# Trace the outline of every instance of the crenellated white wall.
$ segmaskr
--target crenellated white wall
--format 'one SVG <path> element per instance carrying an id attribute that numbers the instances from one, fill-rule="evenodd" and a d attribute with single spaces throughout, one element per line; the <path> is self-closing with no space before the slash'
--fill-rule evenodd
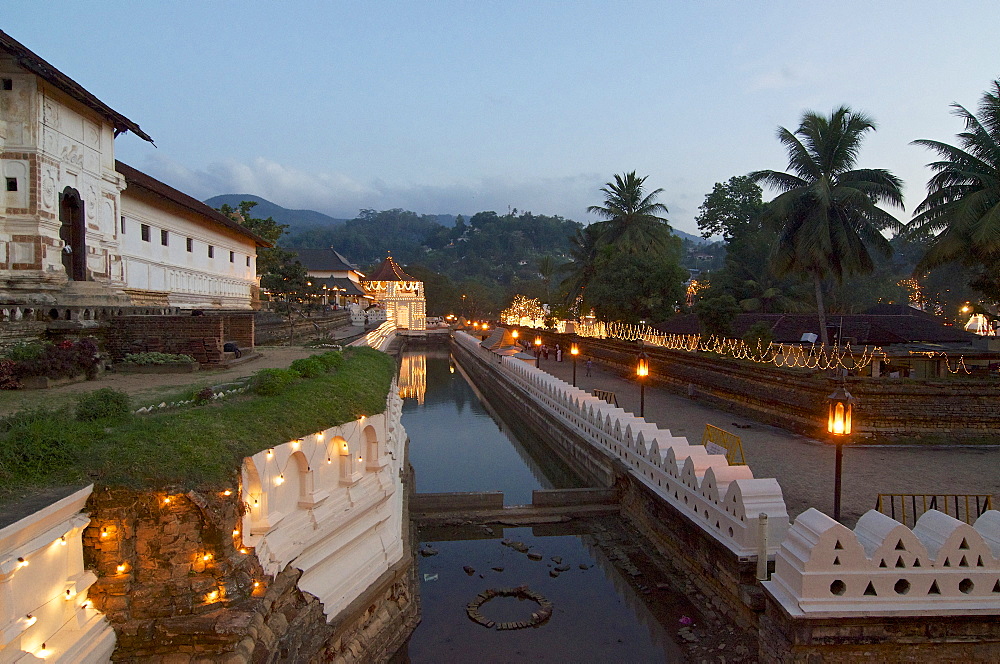
<path id="1" fill-rule="evenodd" d="M 87 592 L 96 579 L 94 573 L 83 569 L 82 534 L 90 519 L 82 511 L 93 487 L 88 486 L 0 530 L 0 663 L 48 661 L 57 662 L 108 662 L 116 642 L 114 631 L 102 613 L 88 607 Z"/>
<path id="2" fill-rule="evenodd" d="M 321 431 L 261 452 L 245 460 L 242 475 L 242 499 L 249 508 L 243 522 L 246 544 L 254 548 L 267 573 L 276 574 L 289 564 L 304 571 L 298 586 L 322 600 L 328 620 L 333 618 L 403 556 L 403 493 L 401 475 L 406 435 L 400 423 L 402 401 L 394 381 L 389 393 L 385 412 Z"/>
<path id="3" fill-rule="evenodd" d="M 939 511 L 931 510 L 922 515 L 913 530 L 874 509 L 862 516 L 853 531 L 815 509 L 809 509 L 797 518 L 776 556 L 774 576 L 764 586 L 793 616 L 826 617 L 857 615 L 990 615 L 1000 613 L 1000 511 L 987 511 L 971 526 Z"/>
<path id="4" fill-rule="evenodd" d="M 717 540 L 741 558 L 757 557 L 759 543 L 759 515 L 767 514 L 767 553 L 774 554 L 790 525 L 780 487 L 774 478 L 755 479 L 748 466 L 729 466 L 724 455 L 709 455 L 702 445 L 690 445 L 687 440 L 593 396 L 527 363 L 505 356 L 498 365 L 497 355 L 482 348 L 479 340 L 463 332 L 455 332 L 455 340 L 469 351 L 502 368 L 505 374 L 543 405 L 563 424 L 575 430 L 595 447 L 622 461 L 636 479 L 677 509 L 712 538 Z"/>
<path id="5" fill-rule="evenodd" d="M 756 557 L 759 543 L 758 515 L 767 514 L 767 553 L 775 558 L 775 572 L 763 586 L 792 616 L 829 617 L 860 615 L 884 616 L 1000 614 L 1000 511 L 988 511 L 971 526 L 938 511 L 926 512 L 912 529 L 873 509 L 861 517 L 853 531 L 815 509 L 806 510 L 790 527 L 780 487 L 775 479 L 755 479 L 748 466 L 729 466 L 724 455 L 709 455 L 702 445 L 694 445 L 578 389 L 526 363 L 504 357 L 501 369 L 564 424 L 573 427 L 595 446 L 622 460 L 633 476 L 740 557 Z M 497 356 L 479 346 L 479 340 L 458 331 L 456 342 L 496 366 Z"/>

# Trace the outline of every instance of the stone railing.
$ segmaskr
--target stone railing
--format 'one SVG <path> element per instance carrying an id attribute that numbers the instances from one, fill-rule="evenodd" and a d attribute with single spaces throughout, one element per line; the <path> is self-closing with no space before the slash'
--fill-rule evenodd
<path id="1" fill-rule="evenodd" d="M 789 526 L 788 516 L 780 488 L 775 478 L 755 479 L 748 466 L 730 466 L 724 455 L 709 455 L 704 446 L 689 444 L 687 440 L 593 396 L 520 360 L 499 356 L 482 348 L 478 339 L 461 332 L 455 332 L 456 341 L 486 362 L 494 364 L 561 422 L 577 432 L 581 438 L 623 463 L 634 477 L 711 537 L 742 558 L 756 557 L 763 545 L 769 555 L 775 553 Z M 766 514 L 766 527 L 760 520 Z"/>
<path id="2" fill-rule="evenodd" d="M 395 338 L 396 328 L 394 321 L 386 321 L 360 338 L 352 342 L 348 345 L 355 346 L 367 346 L 384 352 Z"/>
<path id="3" fill-rule="evenodd" d="M 93 487 L 88 486 L 0 530 L 0 662 L 38 661 L 47 657 L 63 663 L 109 661 L 116 644 L 115 633 L 103 614 L 92 608 L 87 600 L 88 590 L 96 580 L 95 574 L 84 569 L 82 534 L 91 519 L 82 511 Z"/>
<path id="4" fill-rule="evenodd" d="M 972 526 L 936 510 L 925 512 L 912 530 L 888 516 L 873 510 L 862 516 L 853 531 L 815 509 L 809 509 L 797 518 L 776 556 L 774 576 L 763 585 L 791 616 L 824 617 L 859 615 L 989 615 L 1000 613 L 1000 511 L 986 511 Z"/>
<path id="5" fill-rule="evenodd" d="M 289 564 L 303 571 L 298 587 L 320 598 L 328 619 L 336 615 L 403 556 L 403 493 L 400 482 L 406 434 L 400 423 L 402 403 L 395 381 L 388 394 L 385 412 L 333 427 L 261 452 L 243 461 L 241 498 L 248 508 L 243 521 L 244 543 L 254 549 L 267 574 L 277 574 Z"/>

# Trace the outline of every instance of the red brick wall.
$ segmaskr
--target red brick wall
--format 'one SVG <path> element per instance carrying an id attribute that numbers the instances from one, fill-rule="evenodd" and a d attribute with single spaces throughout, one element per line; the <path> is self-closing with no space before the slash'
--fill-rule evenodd
<path id="1" fill-rule="evenodd" d="M 174 353 L 190 355 L 203 366 L 219 365 L 223 359 L 222 351 L 224 323 L 224 316 L 202 316 L 179 315 L 175 316 L 126 316 L 114 319 L 107 332 L 107 349 L 113 361 L 120 361 L 127 353 L 150 352 Z"/>
<path id="2" fill-rule="evenodd" d="M 223 330 L 224 342 L 232 341 L 237 343 L 240 349 L 245 351 L 254 349 L 255 324 L 254 313 L 238 313 L 236 314 L 226 314 L 221 316 L 223 319 Z"/>

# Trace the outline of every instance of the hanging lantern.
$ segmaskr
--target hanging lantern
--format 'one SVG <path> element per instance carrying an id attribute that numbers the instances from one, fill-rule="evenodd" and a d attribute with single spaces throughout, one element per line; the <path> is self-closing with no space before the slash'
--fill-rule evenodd
<path id="1" fill-rule="evenodd" d="M 833 393 L 828 396 L 828 433 L 837 436 L 851 435 L 852 429 L 852 414 L 854 399 L 841 383 Z"/>
<path id="2" fill-rule="evenodd" d="M 649 374 L 649 362 L 647 354 L 641 350 L 637 357 L 636 374 L 639 378 L 646 378 Z"/>

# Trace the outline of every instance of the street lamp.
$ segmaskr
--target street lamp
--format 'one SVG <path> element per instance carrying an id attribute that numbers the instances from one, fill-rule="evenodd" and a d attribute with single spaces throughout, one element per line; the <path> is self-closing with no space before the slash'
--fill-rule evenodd
<path id="1" fill-rule="evenodd" d="M 828 424 L 827 431 L 833 438 L 836 450 L 835 461 L 834 519 L 839 522 L 841 509 L 842 446 L 852 432 L 852 414 L 854 399 L 841 383 L 833 393 L 828 396 Z"/>
<path id="2" fill-rule="evenodd" d="M 540 361 L 542 340 L 540 336 L 536 336 L 534 343 L 535 344 L 536 364 L 536 368 L 540 368 Z"/>
<path id="3" fill-rule="evenodd" d="M 579 349 L 577 344 L 573 343 L 571 346 L 570 351 L 572 357 L 573 367 L 573 378 L 572 383 L 573 387 L 576 387 L 576 373 L 577 357 L 579 353 Z"/>
<path id="4" fill-rule="evenodd" d="M 638 381 L 640 385 L 640 418 L 644 417 L 644 392 L 645 380 L 649 373 L 649 364 L 648 355 L 644 352 L 642 340 L 639 340 L 640 351 L 637 357 L 636 373 Z"/>

